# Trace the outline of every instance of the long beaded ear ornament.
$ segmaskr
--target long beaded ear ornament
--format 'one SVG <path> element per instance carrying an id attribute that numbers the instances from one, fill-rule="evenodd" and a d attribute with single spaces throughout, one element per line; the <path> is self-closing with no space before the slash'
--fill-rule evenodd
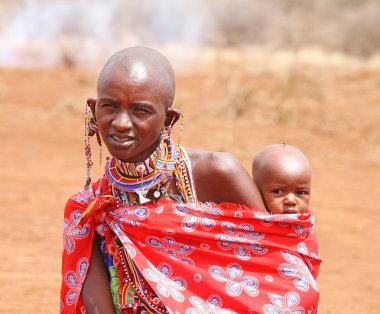
<path id="1" fill-rule="evenodd" d="M 180 127 L 178 140 L 177 144 L 180 145 L 181 141 L 181 140 L 183 129 L 184 124 L 183 121 L 184 116 L 181 112 L 180 117 L 181 121 L 180 123 Z"/>
<path id="2" fill-rule="evenodd" d="M 169 140 L 171 136 L 171 129 L 175 120 L 175 118 L 173 118 L 171 122 L 167 125 L 164 126 L 164 130 L 162 131 L 161 132 L 161 138 L 164 140 Z"/>
<path id="3" fill-rule="evenodd" d="M 96 135 L 96 137 L 99 147 L 100 152 L 99 161 L 101 167 L 102 159 L 102 143 L 98 128 L 97 122 L 95 118 L 90 111 L 89 114 L 89 120 L 87 128 L 88 130 L 88 135 L 92 137 L 92 136 Z"/>
<path id="4" fill-rule="evenodd" d="M 90 138 L 89 140 L 90 132 L 90 123 L 91 115 L 90 110 L 86 104 L 85 115 L 85 130 L 84 141 L 85 147 L 84 147 L 86 162 L 86 182 L 84 188 L 87 191 L 91 182 L 91 168 L 93 164 L 90 144 Z"/>
<path id="5" fill-rule="evenodd" d="M 174 116 L 173 118 L 169 125 L 166 125 L 163 131 L 161 131 L 161 136 L 163 140 L 169 140 L 171 137 L 171 130 L 173 126 L 174 122 L 175 124 L 176 119 Z M 180 142 L 183 129 L 183 117 L 184 117 L 182 113 L 180 113 L 181 122 L 179 134 L 178 145 Z"/>
<path id="6" fill-rule="evenodd" d="M 86 169 L 87 175 L 86 179 L 85 188 L 87 190 L 91 182 L 91 168 L 93 164 L 91 151 L 90 144 L 90 137 L 96 135 L 97 140 L 99 147 L 99 163 L 101 166 L 102 160 L 102 143 L 98 128 L 97 122 L 90 109 L 88 105 L 86 105 L 85 114 L 85 147 L 86 165 Z"/>

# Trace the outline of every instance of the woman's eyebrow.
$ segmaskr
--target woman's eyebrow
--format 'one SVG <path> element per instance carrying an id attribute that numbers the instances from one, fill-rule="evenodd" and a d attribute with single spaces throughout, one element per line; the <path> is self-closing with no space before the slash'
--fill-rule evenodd
<path id="1" fill-rule="evenodd" d="M 113 102 L 117 102 L 117 100 L 111 97 L 105 96 L 104 97 L 100 97 L 99 96 L 98 101 L 104 101 L 102 102 L 106 101 Z"/>

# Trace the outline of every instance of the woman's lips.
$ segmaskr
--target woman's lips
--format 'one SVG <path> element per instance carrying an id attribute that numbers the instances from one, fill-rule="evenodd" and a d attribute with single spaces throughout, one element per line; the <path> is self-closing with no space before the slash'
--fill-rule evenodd
<path id="1" fill-rule="evenodd" d="M 129 137 L 112 136 L 111 136 L 111 138 L 118 142 L 123 143 L 129 142 L 133 140 L 133 138 Z"/>
<path id="2" fill-rule="evenodd" d="M 114 135 L 110 135 L 109 137 L 111 141 L 112 144 L 116 146 L 120 146 L 125 147 L 131 145 L 134 141 L 135 139 L 132 137 L 128 136 Z"/>

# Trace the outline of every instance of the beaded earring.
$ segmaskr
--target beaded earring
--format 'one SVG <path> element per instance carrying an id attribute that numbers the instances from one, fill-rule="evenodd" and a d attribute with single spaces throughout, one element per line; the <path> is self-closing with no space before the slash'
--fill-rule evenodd
<path id="1" fill-rule="evenodd" d="M 88 134 L 89 136 L 93 136 L 96 135 L 97 143 L 98 141 L 100 155 L 99 158 L 100 166 L 102 162 L 102 143 L 98 128 L 98 126 L 97 122 L 95 118 L 91 113 L 89 117 L 88 130 Z"/>
<path id="2" fill-rule="evenodd" d="M 167 140 L 170 139 L 171 135 L 171 126 L 165 126 L 163 131 L 161 131 L 161 136 L 163 140 Z"/>
<path id="3" fill-rule="evenodd" d="M 179 118 L 173 117 L 171 123 L 170 121 L 169 125 L 165 125 L 163 132 L 162 130 L 161 133 L 162 139 L 166 140 L 171 138 L 171 130 L 174 124 L 177 120 Z M 183 117 L 184 117 L 182 113 L 180 113 L 181 122 L 179 134 L 178 144 L 180 143 L 183 127 Z"/>
<path id="4" fill-rule="evenodd" d="M 98 128 L 97 122 L 90 109 L 88 105 L 86 105 L 85 114 L 85 140 L 84 138 L 85 145 L 86 167 L 86 178 L 85 189 L 87 190 L 91 182 L 91 169 L 93 162 L 91 158 L 92 156 L 90 144 L 90 137 L 96 135 L 97 141 L 99 146 L 100 156 L 99 158 L 101 166 L 102 158 L 102 143 Z"/>
<path id="5" fill-rule="evenodd" d="M 91 113 L 89 108 L 86 104 L 85 113 L 85 126 L 84 143 L 85 147 L 84 147 L 86 162 L 86 182 L 84 188 L 87 191 L 91 182 L 91 168 L 93 164 L 91 157 L 92 156 L 91 152 L 90 143 L 90 127 Z"/>
<path id="6" fill-rule="evenodd" d="M 181 139 L 184 125 L 183 120 L 184 116 L 181 112 L 180 116 L 180 120 L 181 118 L 179 133 L 178 140 L 178 144 L 182 143 L 181 142 Z"/>
<path id="7" fill-rule="evenodd" d="M 169 125 L 165 125 L 164 128 L 165 129 L 161 131 L 161 138 L 164 140 L 170 140 L 171 136 L 171 130 L 173 123 L 174 118 L 171 123 Z"/>

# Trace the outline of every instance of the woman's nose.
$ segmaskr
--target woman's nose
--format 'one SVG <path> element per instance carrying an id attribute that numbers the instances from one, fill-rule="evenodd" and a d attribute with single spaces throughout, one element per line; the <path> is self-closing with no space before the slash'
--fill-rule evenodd
<path id="1" fill-rule="evenodd" d="M 115 116 L 112 122 L 112 126 L 117 130 L 124 130 L 128 129 L 132 127 L 132 121 L 128 112 L 126 111 L 119 111 Z"/>

